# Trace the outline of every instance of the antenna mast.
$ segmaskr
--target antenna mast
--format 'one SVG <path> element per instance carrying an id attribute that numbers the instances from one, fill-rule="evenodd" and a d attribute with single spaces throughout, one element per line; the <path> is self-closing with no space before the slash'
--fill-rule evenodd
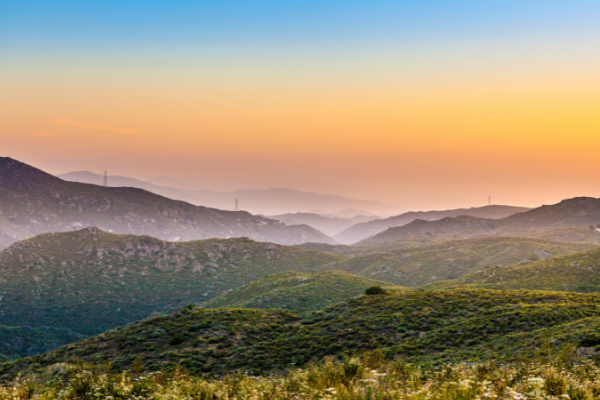
<path id="1" fill-rule="evenodd" d="M 488 206 L 492 205 L 491 204 L 491 196 L 492 195 L 488 196 Z"/>
<path id="2" fill-rule="evenodd" d="M 108 187 L 108 184 L 107 173 L 105 170 L 104 175 L 104 186 L 107 187 Z"/>
<path id="3" fill-rule="evenodd" d="M 235 211 L 238 211 L 238 198 L 236 198 L 235 201 Z"/>

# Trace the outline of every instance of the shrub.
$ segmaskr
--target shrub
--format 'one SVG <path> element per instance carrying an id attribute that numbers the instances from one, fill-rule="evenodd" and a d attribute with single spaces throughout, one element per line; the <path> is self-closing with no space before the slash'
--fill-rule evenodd
<path id="1" fill-rule="evenodd" d="M 366 289 L 365 292 L 366 295 L 378 295 L 387 293 L 385 289 L 384 289 L 380 286 L 373 286 Z"/>

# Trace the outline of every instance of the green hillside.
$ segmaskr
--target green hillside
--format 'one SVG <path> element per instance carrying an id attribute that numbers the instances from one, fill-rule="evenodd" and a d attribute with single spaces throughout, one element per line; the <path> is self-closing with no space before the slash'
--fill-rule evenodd
<path id="1" fill-rule="evenodd" d="M 46 234 L 18 243 L 0 253 L 0 324 L 62 327 L 87 335 L 97 334 L 111 328 L 148 317 L 152 313 L 170 307 L 206 301 L 228 290 L 233 289 L 267 275 L 292 269 L 301 272 L 313 272 L 325 270 L 344 257 L 338 255 L 267 243 L 255 242 L 246 238 L 209 240 L 188 242 L 168 242 L 145 236 L 121 235 L 110 234 L 94 228 L 87 228 L 80 231 Z"/>
<path id="2" fill-rule="evenodd" d="M 124 326 L 44 354 L 1 365 L 0 372 L 5 378 L 24 371 L 41 371 L 54 364 L 75 361 L 111 362 L 112 370 L 130 369 L 134 363 L 140 368 L 151 370 L 182 368 L 191 372 L 221 374 L 234 371 L 258 372 L 303 365 L 329 355 L 342 356 L 359 354 L 366 350 L 381 349 L 388 358 L 399 357 L 409 362 L 434 363 L 487 360 L 517 361 L 534 357 L 541 352 L 558 352 L 568 348 L 596 346 L 600 341 L 593 339 L 600 328 L 600 295 L 550 292 L 519 291 L 466 290 L 399 292 L 356 298 L 302 317 L 285 310 L 225 309 L 206 309 L 187 307 L 172 315 L 159 316 Z"/>
<path id="3" fill-rule="evenodd" d="M 545 240 L 537 240 L 525 238 L 503 237 L 487 237 L 482 238 L 451 241 L 436 245 L 366 254 L 341 261 L 336 268 L 362 276 L 389 282 L 397 285 L 411 287 L 429 284 L 436 281 L 458 278 L 491 265 L 498 265 L 503 266 L 527 263 L 545 258 L 565 255 L 595 248 L 595 245 L 586 243 L 562 243 Z"/>
<path id="4" fill-rule="evenodd" d="M 335 270 L 326 272 L 310 273 L 300 273 L 293 271 L 271 275 L 245 285 L 230 292 L 221 295 L 201 305 L 205 308 L 246 308 L 265 309 L 276 308 L 301 312 L 318 310 L 364 293 L 365 289 L 372 286 L 383 286 L 390 285 L 385 282 L 364 278 L 344 272 Z"/>
<path id="5" fill-rule="evenodd" d="M 497 267 L 488 267 L 463 277 L 459 279 L 437 283 L 431 286 L 437 288 L 448 288 L 466 285 L 476 287 L 496 289 L 519 289 L 565 291 L 582 292 L 600 292 L 600 249 L 550 259 L 521 266 Z"/>

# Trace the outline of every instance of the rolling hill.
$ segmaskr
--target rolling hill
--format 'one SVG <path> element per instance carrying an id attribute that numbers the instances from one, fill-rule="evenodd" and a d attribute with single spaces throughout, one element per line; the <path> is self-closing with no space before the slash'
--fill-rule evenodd
<path id="1" fill-rule="evenodd" d="M 140 189 L 123 187 L 108 187 L 64 181 L 40 170 L 9 158 L 0 158 L 0 249 L 18 241 L 46 232 L 67 231 L 93 226 L 112 232 L 152 236 L 166 240 L 181 241 L 206 239 L 211 238 L 248 237 L 255 240 L 286 244 L 295 244 L 307 242 L 335 243 L 332 239 L 307 225 L 287 226 L 276 221 L 242 212 L 225 211 L 196 206 L 180 201 L 172 200 Z"/>
<path id="2" fill-rule="evenodd" d="M 202 308 L 245 308 L 266 309 L 275 308 L 302 312 L 318 310 L 350 298 L 358 296 L 364 293 L 365 289 L 372 286 L 389 286 L 389 283 L 366 278 L 335 270 L 313 273 L 300 273 L 293 271 L 270 275 L 223 294 L 202 304 Z"/>
<path id="3" fill-rule="evenodd" d="M 600 330 L 600 295 L 550 292 L 474 290 L 460 290 L 400 292 L 352 299 L 321 311 L 302 316 L 284 310 L 228 309 L 205 309 L 186 307 L 171 315 L 162 315 L 124 326 L 44 354 L 0 365 L 0 374 L 6 379 L 21 373 L 42 371 L 54 365 L 69 362 L 93 361 L 97 363 L 109 362 L 113 371 L 130 369 L 135 362 L 139 368 L 151 371 L 180 369 L 194 373 L 227 374 L 233 372 L 257 373 L 283 369 L 292 365 L 301 366 L 332 355 L 338 357 L 358 355 L 367 350 L 381 349 L 386 356 L 412 362 L 441 364 L 487 360 L 506 361 L 524 360 L 539 355 L 542 350 L 555 352 L 581 346 L 582 340 Z"/>
<path id="4" fill-rule="evenodd" d="M 0 253 L 0 325 L 16 325 L 62 327 L 87 335 L 96 334 L 110 328 L 137 320 L 169 307 L 202 302 L 230 290 L 270 274 L 291 270 L 302 272 L 314 272 L 330 269 L 342 256 L 268 243 L 256 242 L 246 238 L 228 239 L 215 239 L 187 242 L 168 242 L 146 236 L 120 235 L 107 233 L 95 228 L 87 228 L 77 231 L 41 235 L 15 244 Z"/>
<path id="5" fill-rule="evenodd" d="M 357 224 L 345 230 L 334 237 L 339 243 L 346 244 L 353 244 L 378 234 L 390 228 L 406 225 L 416 220 L 430 221 L 434 221 L 449 217 L 468 216 L 477 218 L 498 219 L 504 218 L 511 215 L 529 210 L 529 208 L 497 205 L 496 205 L 486 206 L 467 209 L 457 209 L 440 211 L 410 212 L 387 218 Z"/>
<path id="6" fill-rule="evenodd" d="M 461 286 L 465 286 L 498 289 L 522 289 L 582 292 L 600 292 L 600 251 L 597 247 L 595 250 L 573 254 L 561 257 L 555 257 L 525 265 L 509 266 L 505 267 L 491 266 L 480 270 L 455 280 L 437 282 L 431 287 L 440 288 L 451 288 Z"/>
<path id="7" fill-rule="evenodd" d="M 581 243 L 565 243 L 514 237 L 499 237 L 498 236 L 450 241 L 435 245 L 363 254 L 339 262 L 336 268 L 362 276 L 389 282 L 400 286 L 415 287 L 441 280 L 455 279 L 491 265 L 504 267 L 519 264 L 527 264 L 533 261 L 575 253 L 596 248 L 595 244 Z"/>

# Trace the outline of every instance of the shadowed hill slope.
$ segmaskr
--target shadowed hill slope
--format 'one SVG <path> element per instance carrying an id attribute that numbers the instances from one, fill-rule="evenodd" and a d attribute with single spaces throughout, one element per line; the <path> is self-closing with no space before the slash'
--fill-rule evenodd
<path id="1" fill-rule="evenodd" d="M 331 265 L 344 257 L 337 255 L 254 241 L 244 238 L 181 242 L 168 242 L 145 236 L 121 235 L 110 234 L 95 228 L 88 228 L 78 231 L 41 235 L 15 244 L 0 253 L 0 325 L 61 326 L 85 334 L 95 334 L 116 326 L 128 323 L 170 306 L 203 302 L 227 290 L 235 288 L 269 274 L 290 270 L 313 272 L 331 269 Z"/>
<path id="2" fill-rule="evenodd" d="M 225 238 L 246 236 L 256 240 L 287 244 L 297 244 L 307 242 L 319 242 L 334 243 L 334 241 L 322 233 L 306 225 L 286 226 L 276 221 L 242 212 L 225 211 L 196 206 L 180 201 L 172 200 L 140 189 L 121 187 L 106 187 L 65 181 L 25 164 L 9 158 L 0 158 L 0 248 L 41 233 L 74 230 L 90 226 L 100 227 L 104 230 L 120 233 L 149 235 L 166 240 L 180 241 L 205 239 L 215 237 Z"/>
<path id="3" fill-rule="evenodd" d="M 75 342 L 84 338 L 83 336 L 67 329 L 61 328 L 39 327 L 32 328 L 27 326 L 18 327 L 0 326 L 0 362 L 8 361 L 10 359 L 15 359 L 34 355 L 50 351 L 67 344 Z"/>
<path id="4" fill-rule="evenodd" d="M 223 374 L 238 371 L 260 372 L 284 368 L 293 365 L 301 366 L 329 355 L 350 356 L 359 354 L 366 350 L 381 349 L 389 358 L 400 357 L 409 362 L 440 363 L 483 360 L 513 361 L 533 357 L 552 340 L 552 352 L 573 345 L 578 346 L 582 339 L 600 329 L 600 296 L 587 294 L 518 291 L 450 290 L 394 293 L 356 298 L 303 317 L 284 310 L 206 309 L 187 307 L 172 315 L 152 318 L 119 328 L 45 354 L 0 365 L 0 372 L 6 379 L 18 372 L 39 371 L 58 363 L 80 360 L 111 363 L 113 370 L 129 369 L 135 361 L 142 368 L 149 370 L 172 370 L 177 367 L 195 373 Z"/>
<path id="5" fill-rule="evenodd" d="M 230 292 L 221 295 L 201 305 L 205 308 L 248 308 L 265 309 L 276 308 L 301 312 L 318 310 L 350 298 L 358 296 L 364 293 L 365 289 L 372 286 L 390 286 L 385 282 L 361 277 L 340 271 L 333 270 L 324 272 L 312 273 L 300 273 L 293 271 L 271 275 L 245 285 Z"/>

